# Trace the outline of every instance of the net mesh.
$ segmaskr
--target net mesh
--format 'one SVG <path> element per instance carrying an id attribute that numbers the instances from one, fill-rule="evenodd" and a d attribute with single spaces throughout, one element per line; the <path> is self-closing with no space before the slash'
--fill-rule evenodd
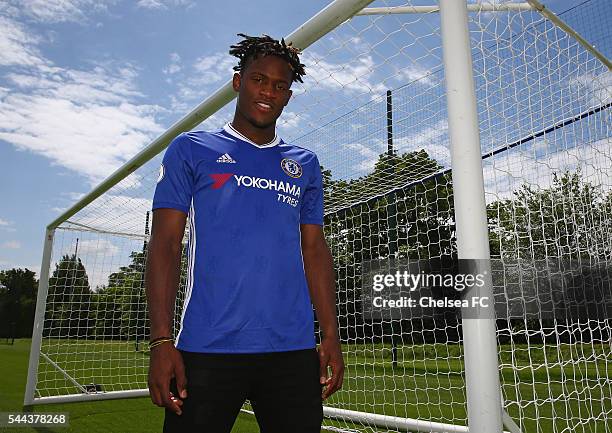
<path id="1" fill-rule="evenodd" d="M 612 257 L 612 166 L 610 127 L 612 76 L 609 70 L 573 38 L 533 11 L 517 12 L 478 12 L 469 15 L 496 303 L 498 351 L 504 408 L 525 432 L 603 432 L 611 430 L 612 388 L 609 371 L 612 366 L 610 264 Z M 340 332 L 347 369 L 343 389 L 327 400 L 329 407 L 465 426 L 467 422 L 461 322 L 455 317 L 422 317 L 410 319 L 372 319 L 364 316 L 362 263 L 392 257 L 424 260 L 456 255 L 454 210 L 439 13 L 353 17 L 303 53 L 308 80 L 294 85 L 294 97 L 278 123 L 282 138 L 316 152 L 324 168 L 325 232 L 335 263 Z M 143 275 L 148 237 L 148 214 L 160 160 L 157 156 L 55 230 L 36 397 L 146 389 L 148 327 Z M 606 56 L 612 55 L 610 16 L 612 4 L 604 0 L 589 0 L 559 15 Z M 326 425 L 339 431 L 386 432 L 401 431 L 347 419 L 325 420 Z M 231 118 L 232 103 L 204 123 L 203 128 L 216 128 Z M 174 321 L 177 332 L 186 283 L 183 270 Z M 405 3 L 376 1 L 370 6 L 399 6 Z"/>

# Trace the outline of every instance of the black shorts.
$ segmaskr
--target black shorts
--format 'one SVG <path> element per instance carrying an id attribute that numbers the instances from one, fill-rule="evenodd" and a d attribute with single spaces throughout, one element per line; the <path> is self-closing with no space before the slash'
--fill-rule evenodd
<path id="1" fill-rule="evenodd" d="M 182 352 L 186 372 L 188 397 L 184 401 L 180 417 L 166 408 L 163 433 L 229 433 L 245 400 L 249 399 L 262 433 L 320 433 L 323 416 L 318 356 L 315 349 L 259 354 L 206 354 L 187 352 Z M 171 392 L 178 396 L 175 383 L 171 383 Z"/>

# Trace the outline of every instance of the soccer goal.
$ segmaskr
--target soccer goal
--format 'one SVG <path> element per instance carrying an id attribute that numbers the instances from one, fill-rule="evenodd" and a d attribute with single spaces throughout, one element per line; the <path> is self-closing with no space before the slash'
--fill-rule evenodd
<path id="1" fill-rule="evenodd" d="M 304 84 L 294 83 L 294 96 L 279 122 L 280 137 L 317 152 L 324 171 L 326 236 L 335 262 L 339 325 L 346 365 L 345 386 L 325 403 L 325 429 L 343 432 L 606 432 L 612 430 L 612 140 L 611 136 L 612 72 L 612 3 L 606 0 L 590 0 L 556 15 L 536 0 L 524 2 L 496 1 L 478 3 L 448 0 L 424 6 L 422 1 L 335 0 L 284 39 L 303 49 L 307 75 Z M 148 326 L 143 282 L 152 197 L 162 152 L 177 134 L 195 128 L 218 128 L 231 118 L 233 89 L 226 83 L 47 227 L 25 399 L 25 405 L 147 396 Z M 480 294 L 493 300 L 492 316 L 471 318 L 449 309 L 440 314 L 424 309 L 409 315 L 372 309 L 368 270 L 372 262 L 405 260 L 419 263 L 446 258 L 477 259 L 481 270 L 490 276 Z M 174 314 L 178 325 L 184 298 L 185 270 Z M 187 252 L 189 226 L 184 239 Z"/>

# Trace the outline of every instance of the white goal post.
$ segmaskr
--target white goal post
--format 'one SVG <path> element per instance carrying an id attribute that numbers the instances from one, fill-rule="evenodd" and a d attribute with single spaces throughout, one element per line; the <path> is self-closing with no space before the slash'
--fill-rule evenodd
<path id="1" fill-rule="evenodd" d="M 536 0 L 475 2 L 444 0 L 426 7 L 417 1 L 335 0 L 284 39 L 304 50 L 305 84 L 294 83 L 294 97 L 279 120 L 279 132 L 285 140 L 316 151 L 324 170 L 325 232 L 335 263 L 340 334 L 347 366 L 344 388 L 329 399 L 324 409 L 327 430 L 350 432 L 538 432 L 609 431 L 612 423 L 612 136 L 611 15 L 612 7 L 604 0 L 590 0 L 557 16 Z M 148 396 L 146 387 L 148 323 L 143 279 L 149 231 L 151 201 L 161 154 L 175 136 L 196 127 L 213 128 L 228 120 L 234 91 L 230 80 L 80 200 L 47 226 L 24 405 Z M 442 314 L 394 314 L 371 310 L 367 267 L 380 260 L 422 262 L 447 258 L 477 260 L 478 272 L 489 276 L 479 295 L 494 300 L 493 316 L 473 318 Z M 177 321 L 181 314 L 185 281 L 182 276 L 175 314 Z"/>

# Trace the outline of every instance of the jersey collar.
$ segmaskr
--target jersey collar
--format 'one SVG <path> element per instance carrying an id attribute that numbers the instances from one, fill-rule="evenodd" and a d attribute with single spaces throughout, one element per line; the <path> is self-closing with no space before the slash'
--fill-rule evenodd
<path id="1" fill-rule="evenodd" d="M 276 146 L 280 141 L 280 139 L 276 133 L 272 141 L 268 143 L 262 144 L 258 144 L 249 139 L 245 136 L 236 130 L 231 124 L 232 123 L 227 123 L 223 128 L 225 132 L 238 139 L 249 143 L 258 148 L 268 148 Z"/>

